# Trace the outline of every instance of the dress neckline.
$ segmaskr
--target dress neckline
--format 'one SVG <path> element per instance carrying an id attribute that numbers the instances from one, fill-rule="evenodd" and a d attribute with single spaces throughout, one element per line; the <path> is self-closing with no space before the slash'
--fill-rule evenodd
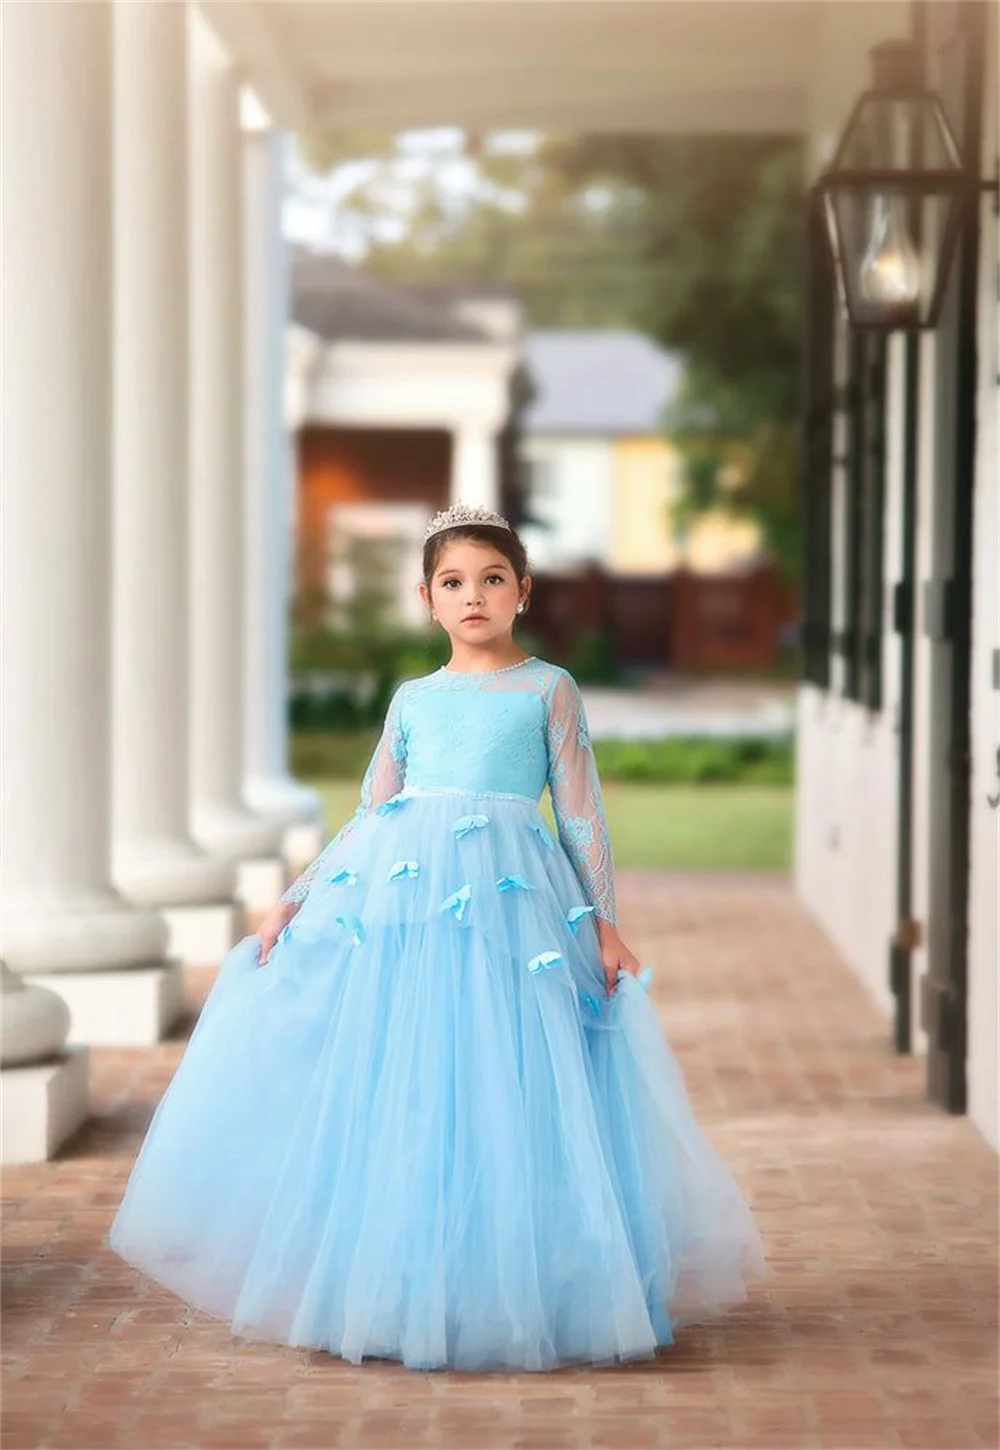
<path id="1" fill-rule="evenodd" d="M 537 656 L 531 655 L 517 663 L 491 670 L 477 671 L 457 671 L 444 666 L 440 666 L 440 672 L 456 678 L 480 678 L 493 676 L 518 669 L 535 660 Z"/>

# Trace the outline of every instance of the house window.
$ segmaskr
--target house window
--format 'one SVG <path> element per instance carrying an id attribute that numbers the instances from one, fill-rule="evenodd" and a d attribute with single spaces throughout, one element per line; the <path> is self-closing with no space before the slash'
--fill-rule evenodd
<path id="1" fill-rule="evenodd" d="M 886 414 L 887 341 L 884 334 L 869 333 L 866 337 L 864 368 L 865 447 L 862 482 L 861 639 L 861 699 L 870 710 L 880 710 L 882 703 L 882 686 L 885 526 Z"/>
<path id="2" fill-rule="evenodd" d="M 848 413 L 846 487 L 844 497 L 843 595 L 845 607 L 841 647 L 844 658 L 843 693 L 873 710 L 881 709 L 883 633 L 886 381 L 887 346 L 883 335 L 855 332 L 849 340 L 846 402 Z"/>
<path id="3" fill-rule="evenodd" d="M 810 207 L 808 217 L 805 324 L 803 450 L 802 481 L 803 577 L 802 662 L 802 678 L 826 690 L 830 683 L 832 553 L 831 526 L 834 415 L 836 394 L 834 360 L 835 326 L 835 284 L 823 220 L 817 206 Z"/>
<path id="4" fill-rule="evenodd" d="M 863 334 L 852 332 L 847 339 L 847 375 L 845 385 L 847 417 L 847 437 L 845 487 L 842 495 L 843 513 L 842 537 L 844 542 L 841 559 L 843 611 L 839 644 L 843 662 L 842 689 L 846 698 L 860 700 L 862 617 L 861 566 L 863 539 L 863 491 L 869 415 L 865 397 L 865 342 Z"/>

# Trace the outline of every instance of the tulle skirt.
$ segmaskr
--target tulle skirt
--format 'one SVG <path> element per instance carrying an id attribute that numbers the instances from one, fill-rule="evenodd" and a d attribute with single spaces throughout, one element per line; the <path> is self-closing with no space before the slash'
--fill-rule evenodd
<path id="1" fill-rule="evenodd" d="M 200 1308 L 228 1318 L 237 1334 L 323 1349 L 351 1361 L 387 1356 L 415 1368 L 544 1370 L 566 1362 L 610 1362 L 650 1356 L 682 1325 L 739 1301 L 764 1266 L 759 1238 L 739 1187 L 692 1117 L 683 1081 L 643 986 L 629 976 L 606 995 L 595 926 L 570 860 L 527 798 L 407 791 L 364 820 L 331 852 L 307 899 L 263 968 L 256 936 L 244 939 L 227 955 L 168 1091 L 157 1108 L 108 1239 L 119 1255 Z"/>

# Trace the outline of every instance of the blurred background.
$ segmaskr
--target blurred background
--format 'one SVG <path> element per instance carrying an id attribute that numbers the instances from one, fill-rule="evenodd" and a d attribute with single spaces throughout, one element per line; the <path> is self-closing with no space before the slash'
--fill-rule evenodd
<path id="1" fill-rule="evenodd" d="M 416 596 L 423 533 L 431 515 L 458 498 L 500 508 L 527 542 L 534 583 L 530 615 L 518 629 L 524 647 L 570 668 L 585 690 L 621 866 L 788 870 L 792 839 L 792 710 L 801 563 L 797 426 L 802 310 L 801 141 L 797 138 L 572 135 L 442 129 L 398 132 L 312 132 L 298 137 L 288 153 L 284 230 L 291 252 L 289 368 L 308 350 L 313 377 L 333 375 L 336 389 L 305 388 L 297 438 L 291 657 L 294 772 L 315 783 L 333 820 L 346 817 L 389 695 L 400 679 L 438 667 L 450 649 Z M 473 373 L 482 384 L 474 397 L 462 386 Z"/>

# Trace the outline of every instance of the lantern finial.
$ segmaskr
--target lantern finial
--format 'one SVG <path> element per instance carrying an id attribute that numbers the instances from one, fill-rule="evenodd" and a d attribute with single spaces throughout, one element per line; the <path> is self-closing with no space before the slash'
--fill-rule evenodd
<path id="1" fill-rule="evenodd" d="M 886 95 L 910 95 L 921 90 L 921 70 L 919 54 L 915 45 L 907 40 L 895 39 L 881 42 L 870 51 L 872 67 L 872 90 Z"/>

